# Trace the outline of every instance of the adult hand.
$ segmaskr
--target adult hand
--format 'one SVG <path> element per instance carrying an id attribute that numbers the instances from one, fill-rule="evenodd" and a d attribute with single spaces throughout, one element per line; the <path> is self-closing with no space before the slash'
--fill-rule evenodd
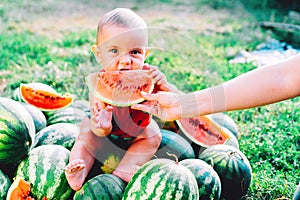
<path id="1" fill-rule="evenodd" d="M 132 110 L 133 109 L 144 111 L 160 118 L 165 121 L 172 121 L 176 120 L 180 118 L 182 114 L 181 104 L 179 98 L 179 94 L 168 92 L 159 92 L 154 94 L 150 94 L 143 92 L 141 92 L 141 94 L 147 101 L 141 104 L 136 104 L 131 106 Z"/>

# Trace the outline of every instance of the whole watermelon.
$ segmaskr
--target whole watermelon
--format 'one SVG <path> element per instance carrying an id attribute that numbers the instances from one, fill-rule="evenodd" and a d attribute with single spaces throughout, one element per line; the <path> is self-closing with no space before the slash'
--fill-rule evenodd
<path id="1" fill-rule="evenodd" d="M 101 174 L 99 175 L 94 177 L 85 183 L 80 190 L 79 190 L 75 192 L 73 200 L 81 200 L 85 199 L 102 200 L 106 199 L 113 200 L 121 200 L 125 189 L 126 185 L 120 178 L 114 175 L 110 174 Z"/>
<path id="2" fill-rule="evenodd" d="M 0 199 L 5 199 L 7 193 L 11 184 L 11 182 L 7 175 L 5 174 L 4 173 L 1 169 L 0 171 Z"/>
<path id="3" fill-rule="evenodd" d="M 169 158 L 168 154 L 167 153 L 171 154 L 175 154 L 177 156 L 178 160 L 181 160 L 189 158 L 195 158 L 195 154 L 192 147 L 188 141 L 178 134 L 174 132 L 169 130 L 161 129 L 162 138 L 161 143 L 156 153 L 155 154 L 156 157 L 161 158 Z"/>
<path id="4" fill-rule="evenodd" d="M 36 132 L 37 132 L 46 127 L 47 123 L 46 118 L 42 111 L 36 107 L 32 105 L 25 103 L 20 103 L 28 110 L 32 117 L 34 122 Z"/>
<path id="5" fill-rule="evenodd" d="M 169 159 L 162 158 L 152 160 L 146 163 L 136 172 L 131 180 L 128 184 L 126 188 L 123 196 L 123 200 L 150 200 L 154 199 L 183 200 L 195 200 L 199 199 L 199 196 L 197 182 L 194 176 L 190 170 L 177 162 Z"/>
<path id="6" fill-rule="evenodd" d="M 53 124 L 60 123 L 71 123 L 76 125 L 80 127 L 81 122 L 84 117 L 87 116 L 86 112 L 77 108 L 70 107 L 66 107 L 68 108 L 65 108 L 53 111 L 48 112 L 44 112 L 47 117 L 47 124 L 48 126 Z"/>
<path id="7" fill-rule="evenodd" d="M 197 181 L 199 190 L 199 199 L 202 200 L 212 200 L 210 199 L 218 200 L 220 199 L 221 191 L 221 182 L 219 177 L 216 171 L 208 164 L 204 161 L 199 159 L 186 159 L 179 162 L 179 163 L 188 168 L 194 175 Z"/>
<path id="8" fill-rule="evenodd" d="M 222 189 L 221 198 L 224 197 L 225 199 L 232 200 L 239 199 L 246 194 L 248 189 L 250 185 L 252 173 L 252 169 L 248 159 L 246 157 L 241 151 L 236 148 L 232 146 L 226 145 L 214 145 L 204 150 L 199 156 L 199 158 L 213 165 L 214 170 L 218 173 L 221 181 L 221 185 Z"/>
<path id="9" fill-rule="evenodd" d="M 35 142 L 35 147 L 43 145 L 51 144 L 55 144 L 60 145 L 68 149 L 69 151 L 72 148 L 79 133 L 79 127 L 74 124 L 68 123 L 57 123 L 48 126 L 39 131 L 36 135 Z"/>
<path id="10" fill-rule="evenodd" d="M 46 197 L 47 200 L 53 199 L 57 199 L 62 200 L 67 199 L 70 195 L 72 190 L 68 184 L 67 180 L 65 176 L 64 169 L 68 162 L 69 158 L 70 151 L 63 147 L 59 145 L 43 145 L 32 149 L 29 153 L 28 157 L 21 162 L 18 166 L 15 179 L 19 177 L 30 183 L 31 187 L 31 192 L 34 198 L 38 199 L 42 199 Z"/>
<path id="11" fill-rule="evenodd" d="M 10 164 L 18 162 L 26 156 L 33 144 L 35 135 L 35 127 L 34 122 L 30 114 L 25 107 L 18 102 L 14 100 L 4 97 L 0 97 L 0 164 Z"/>

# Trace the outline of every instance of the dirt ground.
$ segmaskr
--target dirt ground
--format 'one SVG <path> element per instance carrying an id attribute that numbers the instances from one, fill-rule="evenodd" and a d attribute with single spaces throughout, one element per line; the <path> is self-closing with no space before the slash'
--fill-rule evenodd
<path id="1" fill-rule="evenodd" d="M 232 14 L 226 10 L 218 10 L 217 12 L 208 7 L 204 7 L 198 8 L 194 1 L 171 3 L 156 3 L 155 1 L 151 1 L 139 3 L 133 0 L 121 1 L 113 0 L 105 4 L 103 0 L 97 1 L 93 0 L 84 2 L 77 0 L 66 1 L 66 0 L 57 2 L 57 1 L 48 0 L 43 2 L 35 1 L 24 1 L 23 5 L 19 6 L 18 5 L 12 6 L 9 15 L 11 26 L 15 26 L 19 29 L 22 30 L 26 29 L 39 34 L 48 36 L 50 38 L 55 37 L 59 37 L 71 31 L 76 31 L 82 29 L 95 29 L 98 21 L 104 13 L 117 7 L 125 7 L 133 9 L 138 14 L 144 18 L 149 27 L 161 27 L 184 31 L 193 30 L 197 32 L 201 32 L 205 30 L 221 32 L 228 28 L 226 25 L 220 25 L 220 19 L 232 16 Z M 244 12 L 243 8 L 238 10 L 240 13 Z"/>

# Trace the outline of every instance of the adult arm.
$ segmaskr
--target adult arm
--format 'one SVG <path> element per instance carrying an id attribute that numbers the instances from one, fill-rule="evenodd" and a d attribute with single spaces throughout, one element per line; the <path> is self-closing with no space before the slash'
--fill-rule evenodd
<path id="1" fill-rule="evenodd" d="M 219 112 L 237 110 L 260 106 L 277 102 L 298 96 L 300 95 L 300 54 L 299 54 L 291 58 L 282 62 L 259 68 L 246 73 L 224 83 L 207 89 L 186 94 L 176 94 L 168 92 L 163 92 L 155 94 L 143 94 L 145 99 L 156 102 L 156 105 L 151 104 L 141 105 L 134 105 L 133 108 L 146 111 L 163 119 L 164 120 L 173 120 L 185 117 L 192 117 L 207 114 Z"/>

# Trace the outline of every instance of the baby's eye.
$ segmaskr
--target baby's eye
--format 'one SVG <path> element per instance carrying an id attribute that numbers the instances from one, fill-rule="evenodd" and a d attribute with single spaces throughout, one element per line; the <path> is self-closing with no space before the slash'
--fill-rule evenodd
<path id="1" fill-rule="evenodd" d="M 114 48 L 112 49 L 110 49 L 109 52 L 115 54 L 119 53 L 118 52 L 118 50 Z"/>
<path id="2" fill-rule="evenodd" d="M 132 49 L 131 54 L 142 54 L 142 51 L 140 50 L 133 50 Z"/>

